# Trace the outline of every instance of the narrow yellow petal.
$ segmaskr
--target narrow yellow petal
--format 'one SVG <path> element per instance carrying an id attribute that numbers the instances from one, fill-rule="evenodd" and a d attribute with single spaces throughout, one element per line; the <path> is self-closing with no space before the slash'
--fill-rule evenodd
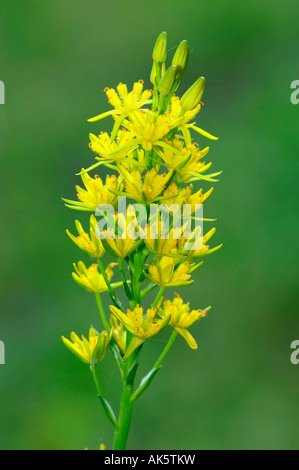
<path id="1" fill-rule="evenodd" d="M 176 330 L 186 341 L 192 350 L 193 349 L 197 349 L 198 347 L 198 346 L 195 340 L 188 330 L 184 328 L 181 328 L 177 327 Z"/>

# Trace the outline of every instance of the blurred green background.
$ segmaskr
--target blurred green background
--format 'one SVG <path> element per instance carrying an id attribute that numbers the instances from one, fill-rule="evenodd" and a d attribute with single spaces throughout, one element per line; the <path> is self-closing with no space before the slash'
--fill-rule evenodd
<path id="1" fill-rule="evenodd" d="M 88 132 L 112 127 L 109 119 L 93 125 L 87 123 L 87 118 L 109 109 L 103 89 L 121 81 L 130 85 L 142 77 L 150 88 L 151 53 L 157 35 L 165 29 L 169 35 L 169 49 L 175 48 L 182 39 L 188 40 L 192 50 L 188 72 L 181 87 L 181 94 L 200 74 L 206 77 L 205 105 L 198 118 L 199 126 L 221 138 L 210 146 L 214 170 L 224 170 L 213 196 L 205 206 L 205 217 L 217 217 L 217 232 L 214 243 L 224 242 L 223 249 L 205 260 L 204 266 L 196 272 L 194 285 L 178 292 L 196 308 L 213 305 L 207 318 L 192 329 L 200 348 L 194 352 L 180 338 L 148 392 L 136 403 L 128 449 L 298 449 L 298 367 L 290 363 L 290 343 L 299 337 L 297 265 L 298 239 L 298 143 L 299 107 L 290 103 L 290 83 L 299 78 L 298 50 L 299 40 L 298 24 L 299 6 L 297 1 L 252 1 L 245 4 L 236 0 L 205 2 L 197 0 L 112 1 L 94 0 L 53 0 L 49 2 L 19 0 L 15 2 L 0 2 L 0 79 L 6 84 L 6 104 L 0 107 L 0 141 L 1 163 L 0 189 L 2 224 L 0 235 L 1 256 L 0 287 L 0 338 L 6 345 L 6 366 L 0 366 L 0 449 L 96 449 L 101 442 L 111 445 L 112 432 L 96 397 L 89 370 L 65 349 L 59 338 L 73 330 L 86 334 L 90 324 L 100 327 L 94 298 L 74 284 L 71 278 L 72 263 L 83 257 L 65 235 L 65 228 L 74 229 L 74 219 L 80 215 L 65 208 L 60 197 L 75 197 L 76 171 L 93 163 L 93 156 L 88 148 Z M 102 373 L 107 379 L 105 389 L 115 407 L 118 403 L 118 374 L 110 357 L 101 366 Z M 145 345 L 142 372 L 151 366 L 166 342 L 163 335 Z M 201 147 L 210 143 L 201 138 Z"/>

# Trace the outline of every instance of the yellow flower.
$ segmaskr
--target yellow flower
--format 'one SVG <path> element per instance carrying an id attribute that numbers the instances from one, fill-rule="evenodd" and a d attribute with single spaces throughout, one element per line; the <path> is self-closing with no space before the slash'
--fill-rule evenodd
<path id="1" fill-rule="evenodd" d="M 159 196 L 162 197 L 164 188 L 172 176 L 172 171 L 167 174 L 158 174 L 155 168 L 147 171 L 143 178 L 140 171 L 136 170 L 129 171 L 123 167 L 119 165 L 118 170 L 124 180 L 125 191 L 124 195 L 135 200 L 139 202 L 150 203 L 158 200 Z"/>
<path id="2" fill-rule="evenodd" d="M 112 336 L 120 351 L 123 356 L 125 354 L 126 344 L 126 331 L 122 323 L 119 324 L 115 316 L 111 314 L 110 318 L 110 322 L 111 326 Z"/>
<path id="3" fill-rule="evenodd" d="M 192 140 L 190 132 L 190 127 L 192 129 L 201 135 L 211 140 L 218 140 L 218 138 L 203 130 L 195 126 L 195 122 L 190 124 L 188 123 L 197 115 L 201 108 L 201 103 L 194 107 L 192 110 L 184 111 L 181 106 L 181 103 L 178 97 L 173 97 L 166 112 L 170 120 L 176 120 L 183 115 L 183 117 L 178 125 L 178 129 L 182 132 L 185 142 L 187 146 L 191 144 Z"/>
<path id="4" fill-rule="evenodd" d="M 70 238 L 82 251 L 93 259 L 100 259 L 105 252 L 103 245 L 99 238 L 96 236 L 95 229 L 97 221 L 93 214 L 90 219 L 90 236 L 85 232 L 82 226 L 78 220 L 75 221 L 76 226 L 79 236 L 77 237 L 73 236 L 67 229 L 67 233 Z"/>
<path id="5" fill-rule="evenodd" d="M 160 219 L 155 223 L 148 224 L 145 230 L 145 236 L 146 234 L 145 242 L 147 246 L 151 252 L 160 255 L 166 255 L 170 253 L 174 250 L 177 245 L 178 241 L 177 239 L 180 235 L 181 229 L 169 229 L 168 224 L 164 224 L 162 219 L 161 221 Z M 155 235 L 158 238 L 154 238 Z"/>
<path id="6" fill-rule="evenodd" d="M 147 339 L 157 334 L 163 328 L 168 324 L 169 318 L 170 317 L 166 317 L 161 320 L 156 320 L 157 309 L 155 308 L 148 309 L 146 314 L 144 317 L 143 308 L 137 305 L 135 309 L 132 311 L 128 309 L 126 314 L 116 307 L 110 306 L 111 311 L 123 324 L 130 332 L 134 334 L 134 337 L 131 342 L 123 359 L 125 359 L 138 347 Z"/>
<path id="7" fill-rule="evenodd" d="M 77 194 L 79 201 L 74 201 L 66 199 L 62 199 L 67 203 L 66 206 L 74 209 L 88 211 L 95 211 L 98 206 L 102 204 L 109 204 L 113 206 L 117 205 L 117 196 L 110 191 L 113 190 L 121 190 L 122 188 L 120 181 L 114 175 L 110 176 L 108 175 L 104 184 L 101 178 L 96 175 L 95 178 L 90 177 L 88 173 L 86 172 L 81 175 L 85 188 L 83 190 L 80 186 L 76 186 Z"/>
<path id="8" fill-rule="evenodd" d="M 89 122 L 94 122 L 99 120 L 109 115 L 116 116 L 120 116 L 127 117 L 131 113 L 136 111 L 144 105 L 152 103 L 150 99 L 152 94 L 151 90 L 143 90 L 143 81 L 139 79 L 139 82 L 134 83 L 133 90 L 128 93 L 127 87 L 125 84 L 119 83 L 117 91 L 111 88 L 106 88 L 105 91 L 108 98 L 109 102 L 114 108 L 114 110 L 109 111 L 93 118 L 89 119 Z"/>
<path id="9" fill-rule="evenodd" d="M 188 344 L 192 349 L 197 349 L 197 344 L 195 340 L 192 336 L 187 329 L 195 322 L 206 316 L 209 309 L 203 310 L 194 310 L 190 311 L 189 303 L 184 304 L 180 296 L 179 297 L 176 293 L 177 297 L 173 301 L 165 300 L 163 305 L 163 309 L 160 309 L 159 314 L 162 318 L 170 316 L 169 325 L 175 329 L 179 334 L 181 334 Z"/>
<path id="10" fill-rule="evenodd" d="M 211 163 L 206 164 L 205 162 L 200 161 L 209 151 L 209 146 L 202 150 L 198 149 L 197 144 L 190 144 L 189 146 L 185 147 L 183 142 L 178 137 L 172 141 L 172 146 L 165 149 L 160 155 L 164 162 L 167 168 L 175 170 L 179 178 L 177 176 L 178 181 L 186 183 L 202 179 L 208 181 L 216 181 L 213 178 L 221 173 L 221 172 L 205 175 L 203 174 L 211 167 Z"/>
<path id="11" fill-rule="evenodd" d="M 142 145 L 143 149 L 150 152 L 153 148 L 159 152 L 159 147 L 168 148 L 169 146 L 166 140 L 160 140 L 165 138 L 171 129 L 177 125 L 178 120 L 171 122 L 168 119 L 167 115 L 158 115 L 151 112 L 147 113 L 141 112 L 140 111 L 131 117 L 132 121 L 125 121 L 123 125 L 131 131 L 136 137 L 132 144 Z"/>
<path id="12" fill-rule="evenodd" d="M 89 146 L 93 152 L 94 152 L 100 156 L 95 159 L 99 160 L 99 164 L 116 161 L 121 161 L 131 153 L 137 146 L 137 144 L 129 150 L 128 148 L 134 144 L 134 134 L 126 129 L 118 131 L 116 141 L 112 140 L 108 133 L 103 132 L 98 136 L 91 133 L 89 134 L 90 140 Z"/>
<path id="13" fill-rule="evenodd" d="M 147 278 L 153 282 L 161 286 L 167 287 L 168 286 L 183 286 L 192 284 L 194 282 L 189 278 L 191 278 L 191 274 L 199 265 L 190 264 L 189 262 L 184 262 L 178 265 L 178 260 L 169 256 L 163 256 L 159 257 L 155 265 L 149 266 L 148 273 L 144 273 Z"/>
<path id="14" fill-rule="evenodd" d="M 88 269 L 81 260 L 77 265 L 74 262 L 75 273 L 72 273 L 72 276 L 75 282 L 89 292 L 97 293 L 101 293 L 108 290 L 106 283 L 103 276 L 99 273 L 97 264 L 93 264 Z M 117 265 L 116 263 L 112 263 L 107 266 L 106 275 L 109 281 L 110 281 L 113 275 L 113 269 L 111 269 Z M 111 284 L 115 288 L 121 286 L 122 282 Z"/>
<path id="15" fill-rule="evenodd" d="M 92 327 L 89 332 L 89 336 L 88 341 L 82 334 L 82 341 L 73 331 L 71 334 L 71 341 L 64 337 L 61 338 L 66 347 L 83 362 L 87 364 L 94 365 L 103 360 L 106 351 L 110 341 L 110 338 L 106 331 L 102 331 L 99 335 Z"/>
<path id="16" fill-rule="evenodd" d="M 180 188 L 176 183 L 172 183 L 163 194 L 165 199 L 165 203 L 169 206 L 176 204 L 180 206 L 190 204 L 191 215 L 196 211 L 196 205 L 202 205 L 206 201 L 213 191 L 214 188 L 211 188 L 204 194 L 201 189 L 192 195 L 193 185 L 187 186 L 184 188 Z"/>
<path id="17" fill-rule="evenodd" d="M 215 228 L 211 229 L 207 234 L 203 236 L 200 234 L 201 228 L 199 227 L 192 232 L 192 238 L 190 233 L 187 240 L 183 230 L 182 235 L 178 241 L 177 248 L 177 253 L 182 256 L 186 258 L 187 260 L 191 260 L 208 255 L 216 251 L 222 247 L 222 245 L 209 249 L 207 243 L 212 237 L 215 234 L 216 230 Z"/>
<path id="18" fill-rule="evenodd" d="M 103 244 L 107 252 L 112 256 L 119 258 L 125 258 L 131 254 L 137 247 L 142 241 L 138 239 L 138 237 L 132 225 L 130 224 L 135 217 L 127 215 L 126 216 L 122 213 L 114 215 L 115 225 L 117 229 L 117 236 L 110 227 L 104 234 L 107 236 L 102 241 Z M 128 206 L 127 212 L 129 211 L 131 206 Z"/>
<path id="19" fill-rule="evenodd" d="M 180 100 L 178 97 L 174 96 L 171 100 L 171 101 L 166 112 L 167 115 L 170 121 L 171 120 L 176 121 L 177 119 L 182 117 L 183 110 L 182 109 L 180 104 Z M 201 108 L 200 104 L 190 111 L 186 111 L 183 116 L 183 118 L 179 124 L 179 130 L 183 130 L 184 126 L 197 115 Z"/>

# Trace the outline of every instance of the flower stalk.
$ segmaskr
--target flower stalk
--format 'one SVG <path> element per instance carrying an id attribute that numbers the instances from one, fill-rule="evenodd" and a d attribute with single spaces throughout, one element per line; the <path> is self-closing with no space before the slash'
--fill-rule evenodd
<path id="1" fill-rule="evenodd" d="M 79 220 L 75 222 L 78 236 L 66 231 L 70 239 L 92 263 L 88 268 L 82 260 L 74 265 L 73 279 L 84 290 L 95 295 L 103 330 L 99 333 L 92 327 L 87 338 L 78 336 L 73 332 L 70 339 L 62 338 L 66 347 L 90 369 L 100 401 L 107 417 L 114 428 L 113 450 L 125 450 L 127 443 L 134 403 L 149 387 L 177 338 L 182 337 L 191 349 L 197 349 L 197 343 L 189 330 L 192 325 L 206 316 L 210 308 L 195 310 L 177 294 L 173 300 L 164 297 L 167 288 L 187 287 L 194 282 L 191 274 L 202 265 L 201 259 L 219 249 L 221 245 L 211 248 L 209 244 L 215 233 L 214 227 L 204 234 L 202 221 L 210 221 L 197 212 L 212 193 L 213 188 L 194 190 L 194 184 L 215 182 L 220 172 L 207 173 L 213 163 L 204 161 L 209 151 L 209 147 L 200 148 L 193 138 L 195 132 L 205 139 L 218 140 L 213 135 L 196 126 L 194 120 L 201 109 L 205 80 L 201 77 L 179 98 L 176 94 L 186 73 L 190 53 L 187 41 L 182 41 L 175 52 L 171 65 L 167 66 L 167 35 L 164 31 L 157 39 L 153 53 L 153 64 L 150 79 L 154 90 L 145 89 L 143 80 L 136 81 L 131 92 L 123 82 L 116 89 L 108 88 L 104 90 L 112 108 L 90 119 L 93 126 L 105 118 L 113 119 L 111 132 L 90 133 L 90 148 L 96 160 L 89 168 L 79 171 L 84 186 L 75 186 L 78 200 L 64 199 L 66 207 L 83 213 L 94 212 L 89 219 L 87 232 Z M 104 381 L 101 364 L 109 348 L 120 372 L 121 381 L 120 400 L 118 419 L 103 393 L 100 382 Z M 168 341 L 152 368 L 135 387 L 135 379 L 144 346 L 150 348 L 150 340 L 165 329 L 173 330 Z M 96 169 L 108 171 L 105 179 L 93 174 Z M 120 202 L 129 200 L 129 205 L 120 210 Z M 115 261 L 107 265 L 104 259 L 108 255 Z M 106 294 L 112 300 L 107 304 L 105 298 Z M 121 289 L 124 295 L 120 299 L 118 293 Z M 112 282 L 114 275 L 120 278 Z"/>

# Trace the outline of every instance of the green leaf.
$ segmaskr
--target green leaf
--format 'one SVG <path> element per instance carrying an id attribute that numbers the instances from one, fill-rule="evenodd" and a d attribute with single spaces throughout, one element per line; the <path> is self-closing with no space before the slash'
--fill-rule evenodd
<path id="1" fill-rule="evenodd" d="M 135 362 L 131 367 L 128 372 L 128 374 L 126 378 L 126 384 L 128 384 L 133 383 L 137 370 L 139 364 L 137 363 L 139 362 Z"/>
<path id="2" fill-rule="evenodd" d="M 131 397 L 131 401 L 135 401 L 148 387 L 152 381 L 155 376 L 162 366 L 160 365 L 158 368 L 154 368 L 142 379 L 140 384 L 136 391 L 135 391 Z"/>
<path id="3" fill-rule="evenodd" d="M 119 350 L 117 346 L 114 345 L 110 347 L 112 353 L 116 361 L 122 376 L 123 376 L 125 367 L 125 363 L 123 360 Z"/>
<path id="4" fill-rule="evenodd" d="M 116 417 L 112 408 L 108 401 L 106 399 L 99 395 L 99 398 L 101 402 L 105 412 L 107 416 L 113 425 L 116 429 L 119 427 Z"/>

